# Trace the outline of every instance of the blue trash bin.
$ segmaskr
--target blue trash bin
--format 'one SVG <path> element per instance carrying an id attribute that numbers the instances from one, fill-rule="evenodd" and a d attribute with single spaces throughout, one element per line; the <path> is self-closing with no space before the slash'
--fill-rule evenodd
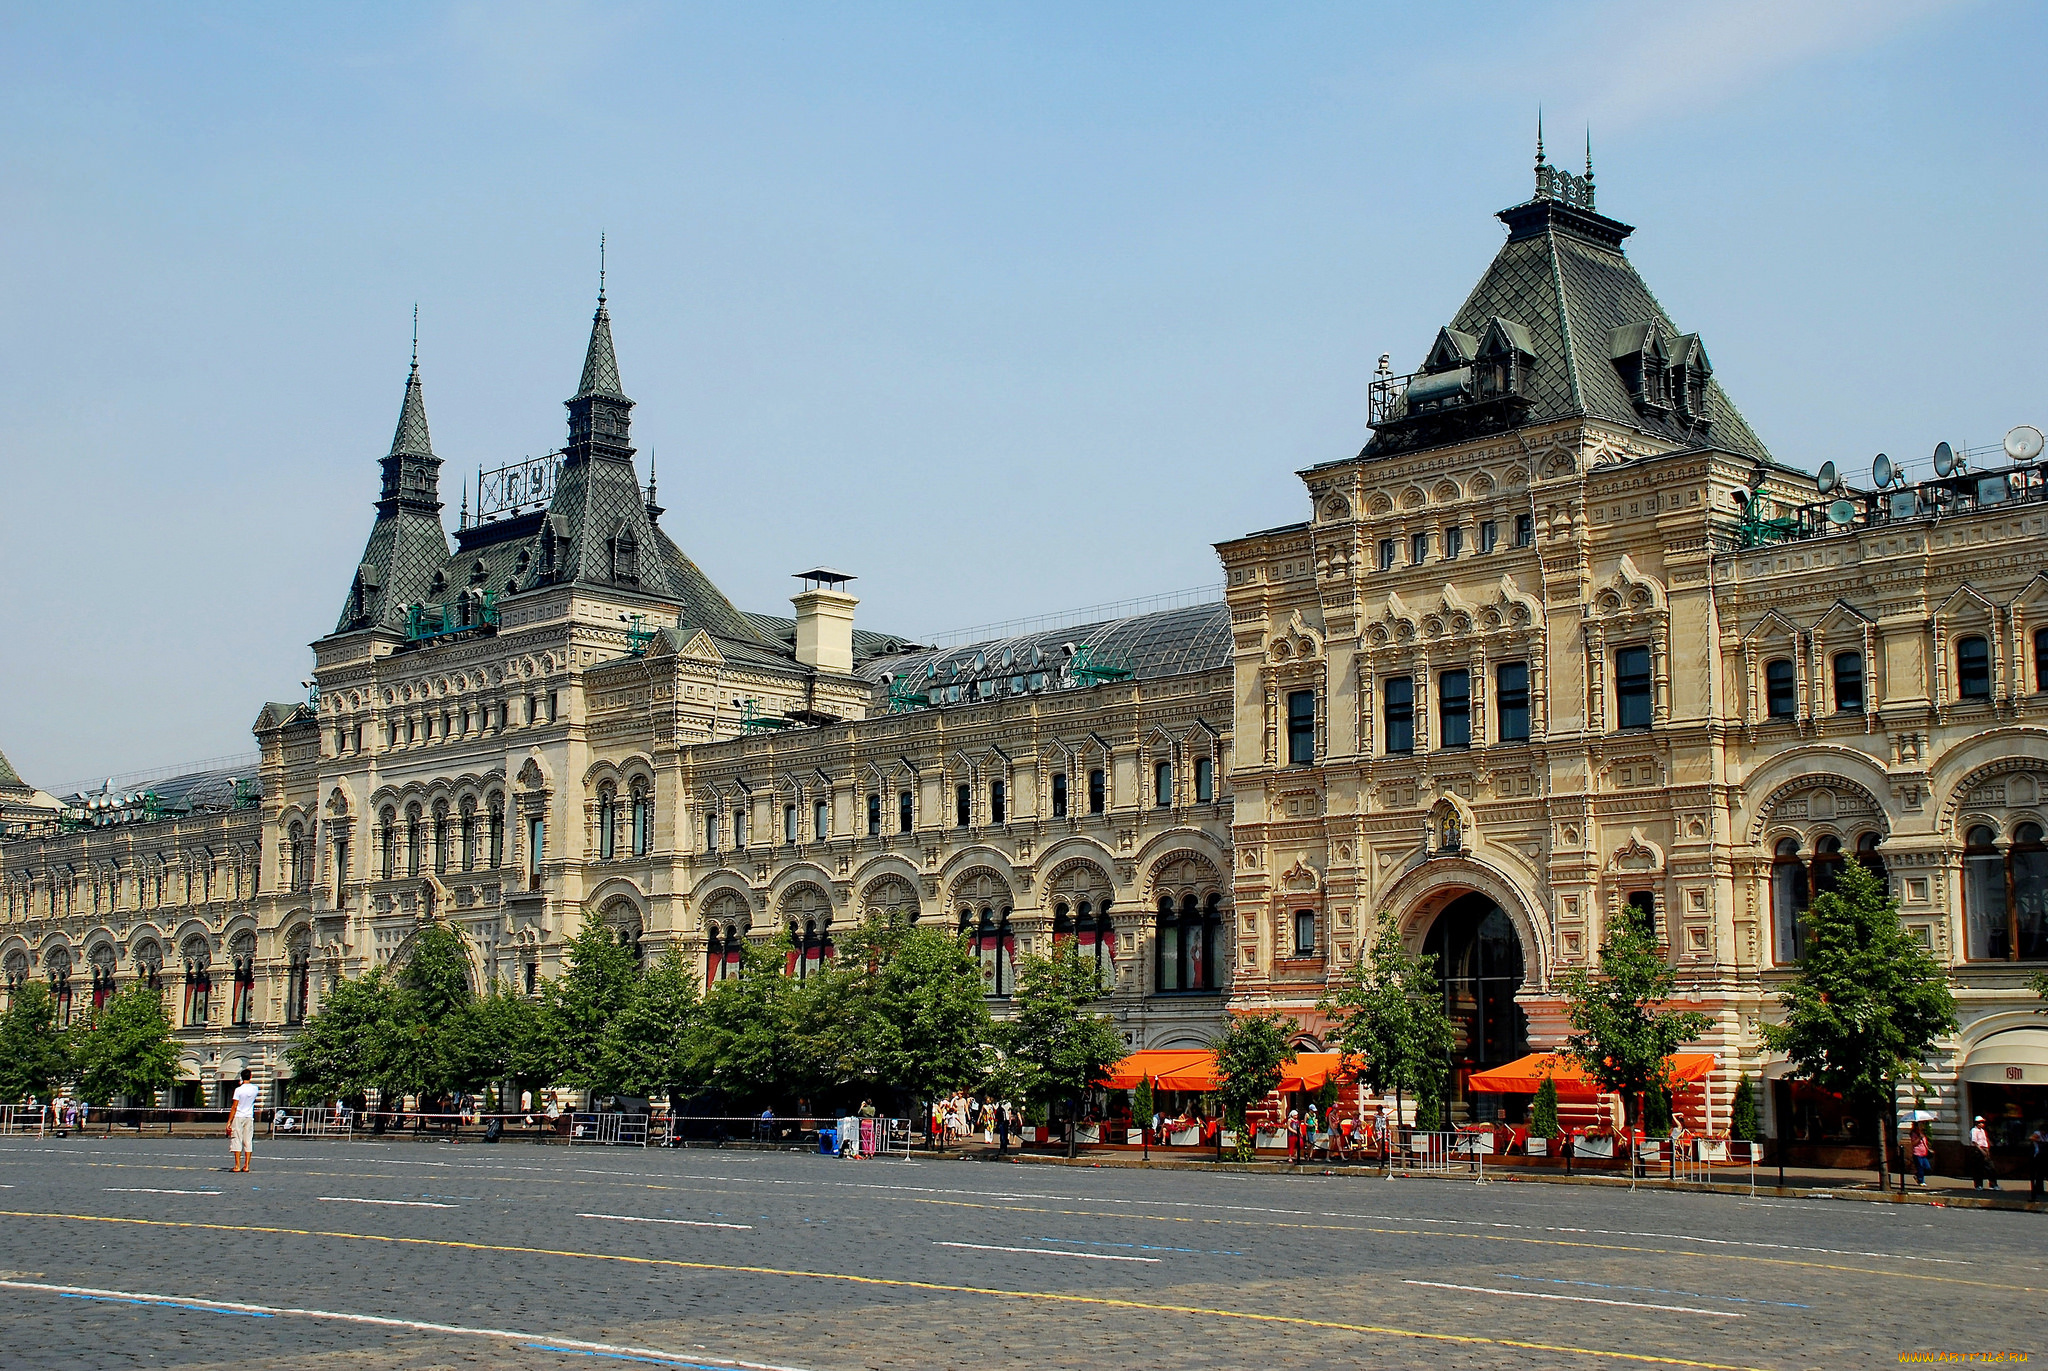
<path id="1" fill-rule="evenodd" d="M 837 1140 L 838 1129 L 829 1127 L 819 1129 L 819 1155 L 832 1156 L 836 1155 L 838 1149 Z"/>

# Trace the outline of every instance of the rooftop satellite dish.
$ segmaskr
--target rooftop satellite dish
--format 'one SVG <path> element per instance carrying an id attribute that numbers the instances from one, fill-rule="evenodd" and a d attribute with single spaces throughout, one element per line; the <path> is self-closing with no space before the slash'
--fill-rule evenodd
<path id="1" fill-rule="evenodd" d="M 1953 474 L 1958 466 L 1952 446 L 1946 440 L 1937 444 L 1933 456 L 1934 466 L 1938 476 L 1945 478 Z"/>
<path id="2" fill-rule="evenodd" d="M 2044 447 L 2044 436 L 2041 430 L 2031 425 L 2022 425 L 2009 430 L 2004 439 L 2004 449 L 2007 456 L 2015 462 L 2029 462 L 2041 455 Z"/>
<path id="3" fill-rule="evenodd" d="M 1837 499 L 1827 507 L 1827 516 L 1830 522 L 1839 526 L 1847 526 L 1852 523 L 1855 516 L 1856 508 L 1852 502 L 1845 499 Z"/>
<path id="4" fill-rule="evenodd" d="M 1838 480 L 1836 465 L 1831 460 L 1823 464 L 1819 471 L 1817 478 L 1817 486 L 1820 493 L 1825 494 L 1830 492 L 1836 487 Z"/>
<path id="5" fill-rule="evenodd" d="M 1891 461 L 1886 454 L 1880 453 L 1875 458 L 1872 469 L 1873 479 L 1877 487 L 1884 488 L 1892 484 L 1897 474 Z"/>

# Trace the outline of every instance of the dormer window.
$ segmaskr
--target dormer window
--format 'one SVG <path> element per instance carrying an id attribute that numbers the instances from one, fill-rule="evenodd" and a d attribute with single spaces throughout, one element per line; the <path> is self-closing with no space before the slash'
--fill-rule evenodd
<path id="1" fill-rule="evenodd" d="M 639 578 L 637 541 L 630 530 L 622 527 L 609 541 L 609 550 L 611 566 L 611 579 L 624 582 L 636 582 Z"/>
<path id="2" fill-rule="evenodd" d="M 486 579 L 488 574 L 484 563 L 480 558 L 473 563 L 469 576 L 469 583 L 474 586 L 481 586 Z"/>
<path id="3" fill-rule="evenodd" d="M 430 593 L 433 597 L 438 598 L 445 596 L 447 589 L 447 580 L 444 572 L 437 572 L 431 584 Z"/>

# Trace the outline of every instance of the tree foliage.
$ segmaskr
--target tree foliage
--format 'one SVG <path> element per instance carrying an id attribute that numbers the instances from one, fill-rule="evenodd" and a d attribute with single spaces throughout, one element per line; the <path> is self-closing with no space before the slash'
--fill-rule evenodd
<path id="1" fill-rule="evenodd" d="M 1297 1056 L 1290 1040 L 1302 1027 L 1295 1019 L 1262 1014 L 1234 1015 L 1213 1042 L 1224 1117 L 1234 1129 L 1244 1130 L 1247 1111 L 1279 1086 L 1285 1064 Z"/>
<path id="2" fill-rule="evenodd" d="M 1729 1134 L 1732 1139 L 1752 1141 L 1758 1137 L 1758 1120 L 1755 1093 L 1751 1077 L 1745 1072 L 1739 1079 L 1731 1106 Z"/>
<path id="3" fill-rule="evenodd" d="M 1559 1137 L 1558 1094 L 1554 1079 L 1546 1075 L 1535 1094 L 1530 1113 L 1529 1135 L 1549 1139 Z"/>
<path id="4" fill-rule="evenodd" d="M 1109 1018 L 1091 1012 L 1103 989 L 1093 960 L 1083 960 L 1073 939 L 1056 941 L 1049 957 L 1026 955 L 1019 963 L 1013 1017 L 1000 1028 L 1017 1091 L 1026 1099 L 1049 1104 L 1057 1100 L 1073 1101 L 1100 1082 L 1106 1070 L 1124 1055 L 1124 1043 Z M 1075 1149 L 1074 1135 L 1069 1131 L 1069 1152 Z"/>
<path id="5" fill-rule="evenodd" d="M 46 983 L 31 978 L 11 990 L 7 1011 L 0 1015 L 0 1101 L 18 1102 L 30 1095 L 47 1098 L 54 1086 L 69 1078 L 72 1067 L 69 1045 L 55 1023 L 56 1003 Z"/>
<path id="6" fill-rule="evenodd" d="M 868 1074 L 877 1086 L 906 1100 L 921 1102 L 979 1085 L 988 1069 L 988 1049 L 996 1033 L 988 1010 L 979 963 L 961 939 L 931 926 L 900 928 L 879 925 L 847 949 L 846 960 L 858 962 L 865 981 L 856 1012 L 847 1017 L 864 1043 Z"/>
<path id="7" fill-rule="evenodd" d="M 654 966 L 640 979 L 624 1007 L 610 1025 L 602 1043 L 603 1075 L 624 1093 L 639 1096 L 655 1095 L 686 1079 L 685 1066 L 691 1035 L 698 1031 L 702 1001 L 695 972 L 684 957 L 679 943 L 672 942 Z"/>
<path id="8" fill-rule="evenodd" d="M 319 1010 L 302 1027 L 285 1054 L 292 1071 L 289 1093 L 296 1102 L 313 1103 L 330 1099 L 357 1100 L 372 1090 L 388 1088 L 392 1078 L 391 1066 L 399 1030 L 397 989 L 381 966 L 359 977 L 340 980 L 325 994 Z"/>
<path id="9" fill-rule="evenodd" d="M 1396 1097 L 1397 1110 L 1403 1095 L 1414 1095 L 1426 1105 L 1443 1095 L 1457 1039 L 1435 973 L 1435 956 L 1410 952 L 1404 944 L 1394 917 L 1383 916 L 1364 955 L 1331 986 L 1318 1008 L 1335 1023 L 1335 1037 L 1344 1051 L 1364 1059 L 1363 1075 L 1375 1095 Z"/>
<path id="10" fill-rule="evenodd" d="M 1699 1011 L 1663 1009 L 1676 987 L 1676 972 L 1660 951 L 1651 931 L 1631 920 L 1621 920 L 1598 950 L 1598 971 L 1576 966 L 1561 982 L 1573 1031 L 1565 1050 L 1602 1089 L 1619 1094 L 1629 1123 L 1638 1123 L 1639 1097 L 1670 1090 L 1668 1057 L 1680 1047 L 1698 1038 L 1712 1023 L 1708 1015 Z"/>
<path id="11" fill-rule="evenodd" d="M 118 1097 L 145 1106 L 153 1103 L 156 1093 L 171 1086 L 177 1079 L 178 1051 L 159 991 L 139 982 L 112 996 L 72 1038 L 82 1097 L 95 1104 L 109 1104 Z"/>
<path id="12" fill-rule="evenodd" d="M 548 983 L 541 1012 L 543 1042 L 552 1059 L 547 1076 L 572 1087 L 599 1092 L 615 1090 L 618 1084 L 608 1073 L 604 1048 L 607 1031 L 632 997 L 640 972 L 633 955 L 604 920 L 587 917 L 582 928 L 564 947 L 567 965 L 563 973 Z"/>
<path id="13" fill-rule="evenodd" d="M 1878 877 L 1853 859 L 1846 862 L 1833 890 L 1819 894 L 1806 914 L 1807 942 L 1797 978 L 1780 997 L 1785 1021 L 1762 1027 L 1767 1044 L 1792 1059 L 1792 1076 L 1839 1095 L 1864 1117 L 1883 1120 L 1885 1140 L 1895 1123 L 1897 1089 L 1901 1080 L 1918 1080 L 1920 1066 L 1933 1054 L 1938 1039 L 1956 1026 L 1956 1005 L 1939 963 L 1900 925 L 1896 906 Z M 1886 1146 L 1879 1146 L 1880 1173 L 1887 1171 Z"/>

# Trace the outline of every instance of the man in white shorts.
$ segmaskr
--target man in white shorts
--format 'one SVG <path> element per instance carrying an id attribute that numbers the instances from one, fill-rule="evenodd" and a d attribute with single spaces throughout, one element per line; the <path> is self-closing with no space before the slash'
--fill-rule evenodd
<path id="1" fill-rule="evenodd" d="M 241 1071 L 240 1083 L 233 1095 L 233 1105 L 228 1130 L 233 1158 L 232 1172 L 247 1172 L 252 1158 L 256 1108 L 259 1089 L 252 1081 L 252 1072 L 248 1067 Z"/>

